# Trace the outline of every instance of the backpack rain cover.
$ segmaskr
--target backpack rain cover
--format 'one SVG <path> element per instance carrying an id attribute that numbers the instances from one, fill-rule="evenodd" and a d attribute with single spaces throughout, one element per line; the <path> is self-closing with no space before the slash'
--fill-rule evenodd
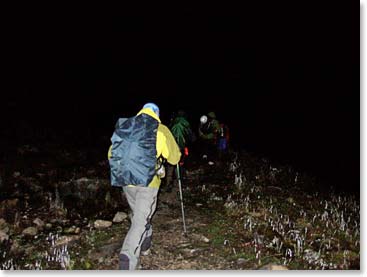
<path id="1" fill-rule="evenodd" d="M 111 138 L 112 146 L 111 157 L 109 161 L 111 178 L 111 185 L 121 187 L 128 185 L 144 186 L 148 186 L 156 173 L 156 165 L 157 161 L 156 154 L 156 147 L 157 131 L 159 122 L 150 116 L 144 113 L 130 118 L 121 118 L 117 121 L 114 132 Z"/>

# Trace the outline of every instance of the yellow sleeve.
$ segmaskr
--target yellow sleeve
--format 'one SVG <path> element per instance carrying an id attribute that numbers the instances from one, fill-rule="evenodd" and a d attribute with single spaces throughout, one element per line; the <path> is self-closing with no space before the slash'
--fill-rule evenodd
<path id="1" fill-rule="evenodd" d="M 112 144 L 109 148 L 108 153 L 108 159 L 110 159 L 112 155 Z"/>
<path id="2" fill-rule="evenodd" d="M 181 155 L 181 153 L 177 144 L 172 134 L 168 128 L 164 125 L 163 124 L 159 124 L 158 128 L 157 137 L 157 158 L 161 155 L 166 159 L 169 164 L 175 165 L 179 162 Z"/>

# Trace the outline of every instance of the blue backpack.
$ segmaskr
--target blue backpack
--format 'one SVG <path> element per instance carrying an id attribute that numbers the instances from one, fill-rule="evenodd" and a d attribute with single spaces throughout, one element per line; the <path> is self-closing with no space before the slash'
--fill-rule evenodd
<path id="1" fill-rule="evenodd" d="M 157 158 L 156 157 L 156 147 L 157 131 L 159 122 L 150 116 L 144 113 L 130 118 L 121 118 L 117 121 L 114 132 L 111 138 L 112 145 L 111 158 L 109 159 L 111 179 L 111 185 L 121 187 L 128 185 L 144 186 L 148 186 L 156 173 Z"/>

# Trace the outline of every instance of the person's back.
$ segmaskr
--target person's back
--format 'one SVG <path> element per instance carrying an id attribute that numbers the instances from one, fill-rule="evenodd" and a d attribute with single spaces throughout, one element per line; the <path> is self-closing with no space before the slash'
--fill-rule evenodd
<path id="1" fill-rule="evenodd" d="M 147 103 L 139 113 L 134 117 L 130 119 L 120 119 L 116 125 L 116 129 L 111 139 L 112 143 L 108 155 L 111 167 L 111 184 L 122 187 L 132 212 L 131 225 L 129 231 L 126 236 L 120 254 L 120 269 L 136 269 L 139 261 L 140 253 L 148 251 L 151 245 L 152 237 L 152 225 L 151 220 L 156 208 L 158 192 L 163 176 L 159 174 L 159 168 L 158 158 L 163 157 L 169 163 L 174 165 L 179 162 L 181 154 L 177 144 L 172 134 L 167 127 L 160 122 L 158 106 L 152 103 Z M 152 177 L 146 176 L 151 174 L 152 166 L 154 173 Z M 152 165 L 151 160 L 157 161 Z M 142 184 L 142 180 L 149 180 Z M 134 164 L 133 168 L 129 167 Z M 128 166 L 124 165 L 128 162 Z"/>
<path id="2" fill-rule="evenodd" d="M 170 125 L 170 129 L 180 149 L 181 153 L 181 157 L 180 164 L 183 176 L 185 171 L 183 167 L 187 161 L 187 157 L 189 153 L 188 147 L 193 140 L 193 135 L 191 127 L 186 114 L 183 110 L 179 110 L 172 120 Z M 174 184 L 174 167 L 169 165 L 168 165 L 167 169 L 166 184 L 165 182 L 166 188 L 165 188 L 166 192 L 170 192 L 174 195 L 176 191 L 174 188 L 178 188 Z"/>
<path id="3" fill-rule="evenodd" d="M 178 145 L 181 151 L 182 153 L 184 149 L 190 142 L 192 142 L 193 135 L 189 121 L 188 122 L 186 114 L 183 110 L 178 111 L 178 112 L 176 117 L 174 117 L 170 125 L 170 129 L 172 133 L 175 138 Z"/>
<path id="4" fill-rule="evenodd" d="M 202 150 L 207 153 L 205 153 L 204 156 L 209 156 L 208 158 L 212 160 L 216 158 L 216 147 L 219 131 L 220 133 L 220 125 L 218 121 L 214 112 L 209 112 L 207 116 L 204 117 L 208 119 L 203 122 L 201 120 L 198 132 L 202 143 Z"/>

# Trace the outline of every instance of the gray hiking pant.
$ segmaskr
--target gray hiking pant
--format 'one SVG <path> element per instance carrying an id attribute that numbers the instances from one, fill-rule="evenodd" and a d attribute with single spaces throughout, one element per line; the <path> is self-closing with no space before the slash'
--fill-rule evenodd
<path id="1" fill-rule="evenodd" d="M 157 188 L 141 187 L 129 187 L 127 186 L 123 188 L 130 207 L 132 211 L 131 226 L 125 238 L 120 254 L 126 254 L 129 258 L 129 269 L 133 270 L 137 267 L 141 250 L 141 245 L 145 238 L 152 235 L 152 230 L 151 219 L 156 209 L 158 189 Z"/>

